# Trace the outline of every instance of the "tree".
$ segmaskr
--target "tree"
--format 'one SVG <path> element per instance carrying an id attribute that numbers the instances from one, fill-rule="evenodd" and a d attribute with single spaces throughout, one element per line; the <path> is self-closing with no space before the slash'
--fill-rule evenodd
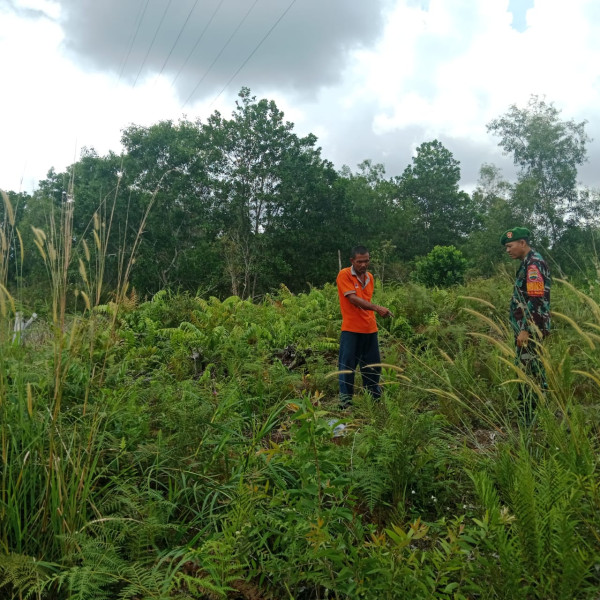
<path id="1" fill-rule="evenodd" d="M 512 104 L 507 113 L 487 124 L 488 131 L 501 137 L 499 144 L 506 154 L 512 154 L 514 163 L 520 170 L 516 193 L 521 192 L 521 205 L 524 193 L 530 198 L 527 221 L 537 230 L 538 235 L 547 237 L 552 242 L 556 241 L 564 227 L 570 211 L 577 199 L 577 168 L 587 160 L 586 142 L 590 141 L 585 132 L 586 121 L 578 122 L 561 120 L 559 110 L 536 95 L 532 95 L 526 108 L 522 109 Z"/>
<path id="2" fill-rule="evenodd" d="M 519 208 L 511 202 L 515 188 L 503 177 L 499 168 L 490 164 L 483 164 L 480 169 L 480 175 L 477 186 L 472 195 L 472 203 L 476 214 L 475 225 L 474 229 L 461 247 L 461 249 L 470 261 L 475 272 L 481 275 L 489 274 L 495 265 L 500 263 L 505 252 L 500 242 L 500 237 L 503 232 L 515 226 L 516 223 L 527 223 L 522 219 L 522 214 L 515 210 Z"/>
<path id="3" fill-rule="evenodd" d="M 584 281 L 595 284 L 598 280 L 598 276 L 600 272 L 600 229 L 594 227 L 576 226 L 570 225 L 565 228 L 560 238 L 553 246 L 551 251 L 546 253 L 553 269 L 561 277 L 570 276 L 574 280 L 579 282 Z"/>
<path id="4" fill-rule="evenodd" d="M 284 115 L 273 102 L 265 99 L 257 101 L 248 88 L 242 88 L 231 119 L 224 119 L 217 111 L 210 117 L 203 129 L 207 137 L 205 161 L 221 221 L 221 235 L 227 271 L 231 279 L 232 293 L 242 296 L 255 297 L 261 282 L 267 285 L 271 262 L 277 257 L 265 253 L 265 244 L 276 223 L 286 211 L 286 204 L 294 194 L 302 180 L 304 166 L 320 163 L 319 150 L 315 148 L 316 137 L 310 134 L 302 138 L 293 133 L 293 124 L 284 120 Z M 300 170 L 294 170 L 293 165 L 302 166 Z"/>
<path id="5" fill-rule="evenodd" d="M 220 224 L 216 215 L 216 199 L 209 177 L 207 160 L 210 156 L 203 123 L 181 120 L 176 123 L 168 120 L 146 127 L 132 125 L 123 132 L 122 142 L 126 150 L 124 172 L 130 183 L 128 191 L 128 209 L 132 228 L 137 228 L 151 201 L 152 205 L 148 215 L 133 278 L 135 285 L 149 291 L 169 287 L 195 290 L 199 287 L 214 289 L 221 286 L 222 254 L 215 244 L 220 232 Z"/>
<path id="6" fill-rule="evenodd" d="M 288 153 L 282 167 L 283 176 L 279 192 L 284 200 L 282 211 L 274 217 L 263 237 L 263 255 L 268 262 L 263 267 L 262 272 L 267 278 L 263 285 L 268 289 L 282 282 L 293 291 L 307 290 L 307 284 L 319 286 L 334 280 L 337 273 L 338 249 L 350 246 L 349 223 L 342 215 L 347 215 L 346 198 L 339 177 L 331 163 L 323 160 L 318 152 L 301 152 Z"/>
<path id="7" fill-rule="evenodd" d="M 399 181 L 400 195 L 412 199 L 417 212 L 417 222 L 420 235 L 413 242 L 413 256 L 426 253 L 434 246 L 456 243 L 457 239 L 465 238 L 473 228 L 474 214 L 468 194 L 459 190 L 460 172 L 460 163 L 439 141 L 435 140 L 420 145 L 412 162 L 405 170 Z"/>
<path id="8" fill-rule="evenodd" d="M 344 252 L 345 261 L 351 248 L 359 243 L 369 248 L 373 260 L 374 250 L 387 240 L 393 245 L 400 248 L 400 253 L 404 248 L 402 241 L 414 220 L 407 215 L 398 199 L 398 186 L 392 181 L 386 179 L 383 165 L 373 163 L 369 160 L 365 160 L 358 165 L 357 172 L 353 173 L 348 167 L 343 167 L 340 175 L 339 186 L 343 188 L 345 200 L 345 210 L 339 227 L 346 226 L 346 238 L 339 237 L 339 243 Z"/>

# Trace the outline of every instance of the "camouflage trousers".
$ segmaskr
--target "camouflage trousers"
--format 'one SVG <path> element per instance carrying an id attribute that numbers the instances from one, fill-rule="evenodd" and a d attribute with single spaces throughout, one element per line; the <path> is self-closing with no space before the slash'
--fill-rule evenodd
<path id="1" fill-rule="evenodd" d="M 542 349 L 540 344 L 531 342 L 527 345 L 521 347 L 517 346 L 515 341 L 516 350 L 515 365 L 519 366 L 529 378 L 538 384 L 543 393 L 548 389 L 546 372 L 543 364 L 540 355 Z M 535 391 L 530 384 L 519 384 L 519 401 L 521 417 L 527 427 L 532 423 L 534 417 L 537 404 L 537 396 Z"/>

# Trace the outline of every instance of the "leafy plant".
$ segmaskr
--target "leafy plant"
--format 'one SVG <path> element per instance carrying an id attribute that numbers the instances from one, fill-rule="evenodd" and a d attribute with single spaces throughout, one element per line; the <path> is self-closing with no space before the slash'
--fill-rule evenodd
<path id="1" fill-rule="evenodd" d="M 425 257 L 416 261 L 415 279 L 419 282 L 429 287 L 447 287 L 462 283 L 464 278 L 467 262 L 460 251 L 453 246 L 435 246 Z"/>

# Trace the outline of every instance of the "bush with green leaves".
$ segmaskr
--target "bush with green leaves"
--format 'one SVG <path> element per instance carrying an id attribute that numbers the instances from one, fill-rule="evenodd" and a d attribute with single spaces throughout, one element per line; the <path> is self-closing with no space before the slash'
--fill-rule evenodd
<path id="1" fill-rule="evenodd" d="M 428 287 L 448 287 L 459 284 L 462 284 L 467 266 L 467 262 L 460 250 L 452 246 L 435 246 L 428 255 L 418 260 L 416 264 L 415 279 L 420 283 Z"/>

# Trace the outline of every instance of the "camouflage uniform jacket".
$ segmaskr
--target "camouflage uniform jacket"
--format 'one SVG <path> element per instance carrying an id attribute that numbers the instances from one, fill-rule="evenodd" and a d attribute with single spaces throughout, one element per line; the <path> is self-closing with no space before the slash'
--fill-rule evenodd
<path id="1" fill-rule="evenodd" d="M 547 264 L 540 254 L 531 249 L 521 263 L 517 272 L 509 312 L 511 326 L 516 336 L 523 330 L 527 330 L 532 335 L 539 331 L 544 338 L 548 335 L 550 328 L 550 294 L 551 278 Z"/>

